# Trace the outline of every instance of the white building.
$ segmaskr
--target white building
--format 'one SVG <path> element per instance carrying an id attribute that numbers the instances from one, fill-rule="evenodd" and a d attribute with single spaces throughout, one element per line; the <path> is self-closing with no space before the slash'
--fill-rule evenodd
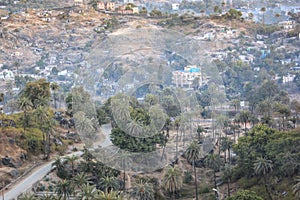
<path id="1" fill-rule="evenodd" d="M 14 80 L 14 76 L 15 77 L 13 72 L 11 70 L 5 69 L 6 70 L 1 70 L 0 73 L 0 79 L 7 80 Z"/>
<path id="2" fill-rule="evenodd" d="M 203 85 L 204 82 L 203 75 L 200 68 L 194 65 L 195 66 L 190 66 L 184 67 L 184 70 L 179 70 L 172 72 L 172 83 L 176 85 L 176 87 L 185 87 L 192 88 L 193 83 L 194 84 L 199 86 Z"/>
<path id="3" fill-rule="evenodd" d="M 179 5 L 181 4 L 177 3 L 173 3 L 172 6 L 172 10 L 174 11 L 178 11 L 179 9 Z"/>
<path id="4" fill-rule="evenodd" d="M 84 5 L 84 1 L 82 0 L 74 0 L 74 5 L 76 6 L 83 7 Z"/>
<path id="5" fill-rule="evenodd" d="M 291 20 L 289 21 L 283 21 L 278 23 L 278 25 L 282 27 L 286 30 L 294 29 L 296 25 L 296 22 Z"/>

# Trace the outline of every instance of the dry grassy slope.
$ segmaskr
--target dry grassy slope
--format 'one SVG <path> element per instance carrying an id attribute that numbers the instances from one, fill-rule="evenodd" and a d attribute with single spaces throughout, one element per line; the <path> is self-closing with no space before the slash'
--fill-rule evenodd
<path id="1" fill-rule="evenodd" d="M 20 156 L 22 153 L 26 153 L 26 151 L 19 147 L 15 142 L 15 138 L 19 136 L 20 134 L 19 130 L 17 129 L 10 128 L 8 129 L 0 129 L 0 158 L 3 158 L 7 156 L 12 159 L 13 162 L 17 162 L 21 161 Z M 0 168 L 1 170 L 1 166 Z"/>
<path id="2" fill-rule="evenodd" d="M 89 39 L 94 38 L 96 33 L 92 29 L 101 24 L 104 18 L 111 18 L 101 13 L 91 12 L 87 14 L 70 13 L 69 22 L 65 19 L 59 19 L 59 13 L 62 11 L 53 11 L 51 17 L 50 15 L 51 21 L 49 22 L 45 21 L 46 18 L 39 17 L 37 13 L 41 11 L 35 11 L 29 10 L 28 13 L 12 14 L 9 19 L 2 22 L 0 26 L 0 44 L 1 42 L 0 50 L 0 63 L 11 65 L 18 59 L 21 63 L 20 67 L 29 66 L 33 66 L 38 61 L 39 61 L 42 55 L 34 52 L 34 47 L 44 49 L 44 53 L 53 52 L 61 53 L 64 49 L 60 46 L 56 46 L 52 44 L 48 45 L 44 45 L 47 41 L 67 41 L 72 46 L 79 47 L 83 47 Z"/>

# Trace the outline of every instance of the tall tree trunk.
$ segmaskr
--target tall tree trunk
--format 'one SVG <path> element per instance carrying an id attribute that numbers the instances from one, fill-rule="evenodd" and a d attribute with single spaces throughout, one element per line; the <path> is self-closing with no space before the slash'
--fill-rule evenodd
<path id="1" fill-rule="evenodd" d="M 214 186 L 216 190 L 217 188 L 216 175 L 216 170 L 214 170 Z"/>
<path id="2" fill-rule="evenodd" d="M 196 200 L 200 199 L 198 197 L 198 192 L 197 177 L 197 173 L 195 164 L 195 160 L 193 160 L 193 167 L 195 179 L 195 190 Z"/>
<path id="3" fill-rule="evenodd" d="M 227 192 L 229 198 L 230 196 L 230 181 L 231 181 L 229 177 L 228 176 L 227 183 Z"/>
<path id="4" fill-rule="evenodd" d="M 126 175 L 125 166 L 124 168 L 124 173 L 123 177 L 124 187 L 123 188 L 125 194 L 126 186 Z"/>
<path id="5" fill-rule="evenodd" d="M 176 139 L 176 157 L 175 157 L 177 160 L 178 156 L 178 141 L 179 143 L 178 138 L 179 140 L 178 136 L 179 138 L 178 134 L 178 130 L 177 128 Z"/>
<path id="6" fill-rule="evenodd" d="M 47 139 L 46 133 L 43 133 L 43 139 L 42 137 L 44 148 L 44 153 L 43 151 L 44 155 L 44 158 L 42 159 L 46 159 L 46 157 L 47 146 L 46 137 Z"/>
<path id="7" fill-rule="evenodd" d="M 230 148 L 228 148 L 228 160 L 229 166 L 231 163 L 231 157 Z"/>
<path id="8" fill-rule="evenodd" d="M 57 99 L 55 91 L 53 95 L 54 101 L 54 107 L 56 111 L 57 108 Z"/>
<path id="9" fill-rule="evenodd" d="M 266 175 L 263 175 L 265 188 L 267 193 L 270 200 L 273 200 L 270 192 L 267 184 L 267 180 Z"/>

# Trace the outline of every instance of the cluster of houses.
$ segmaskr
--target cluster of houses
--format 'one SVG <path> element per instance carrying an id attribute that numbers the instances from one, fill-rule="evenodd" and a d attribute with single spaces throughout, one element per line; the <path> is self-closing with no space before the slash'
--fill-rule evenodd
<path id="1" fill-rule="evenodd" d="M 124 0 L 123 3 L 111 2 L 112 1 L 102 2 L 97 2 L 97 6 L 96 6 L 99 11 L 116 12 L 120 14 L 139 14 L 139 7 L 133 4 L 133 0 Z M 74 0 L 74 5 L 77 6 L 82 7 L 84 7 L 88 4 L 84 1 L 86 0 Z"/>

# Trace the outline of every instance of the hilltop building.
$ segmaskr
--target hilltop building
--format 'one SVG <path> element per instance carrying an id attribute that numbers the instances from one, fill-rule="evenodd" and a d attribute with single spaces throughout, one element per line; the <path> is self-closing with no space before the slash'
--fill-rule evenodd
<path id="1" fill-rule="evenodd" d="M 115 11 L 116 7 L 115 2 L 98 2 L 97 4 L 97 8 L 100 10 L 104 10 Z"/>
<path id="2" fill-rule="evenodd" d="M 83 7 L 84 5 L 84 0 L 74 0 L 74 5 L 79 7 Z"/>

